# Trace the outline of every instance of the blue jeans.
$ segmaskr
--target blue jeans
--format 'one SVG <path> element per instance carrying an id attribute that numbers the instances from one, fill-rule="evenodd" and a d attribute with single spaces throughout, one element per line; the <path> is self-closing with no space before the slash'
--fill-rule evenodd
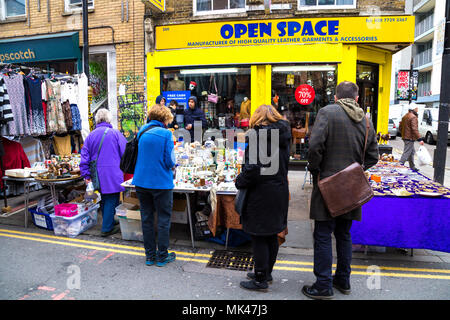
<path id="1" fill-rule="evenodd" d="M 320 290 L 332 288 L 332 244 L 331 233 L 334 233 L 336 240 L 337 264 L 335 277 L 341 285 L 349 285 L 350 281 L 352 250 L 352 243 L 350 231 L 352 220 L 343 219 L 338 217 L 329 221 L 315 221 L 314 235 L 314 273 L 317 279 L 314 287 Z"/>
<path id="2" fill-rule="evenodd" d="M 114 193 L 110 194 L 101 194 L 101 198 L 102 198 L 100 206 L 102 213 L 102 227 L 101 232 L 108 232 L 112 230 L 114 226 L 114 221 L 115 209 L 120 203 L 120 193 Z"/>
<path id="3" fill-rule="evenodd" d="M 169 238 L 173 200 L 173 193 L 172 189 L 167 190 L 153 189 L 148 189 L 136 187 L 136 191 L 140 202 L 141 218 L 145 250 L 146 258 L 149 259 L 160 261 L 164 260 L 168 255 Z M 157 234 L 158 244 L 156 244 L 156 239 L 154 225 L 154 214 L 156 211 L 158 219 Z"/>

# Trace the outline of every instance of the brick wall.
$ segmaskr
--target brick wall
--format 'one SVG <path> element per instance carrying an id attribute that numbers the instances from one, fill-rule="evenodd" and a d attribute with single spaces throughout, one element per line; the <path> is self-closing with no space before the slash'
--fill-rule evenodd
<path id="1" fill-rule="evenodd" d="M 271 14 L 266 14 L 264 10 L 248 11 L 246 13 L 214 16 L 193 17 L 193 0 L 166 0 L 167 12 L 163 14 L 151 9 L 150 7 L 146 8 L 148 13 L 152 12 L 156 25 L 162 25 L 184 23 L 206 21 L 222 20 L 231 19 L 235 20 L 240 19 L 249 19 L 286 18 L 319 16 L 341 15 L 339 16 L 352 15 L 359 15 L 366 12 L 372 12 L 377 9 L 381 14 L 405 14 L 405 0 L 357 0 L 357 9 L 325 10 L 318 10 L 298 11 L 298 0 L 272 0 L 272 4 L 276 4 L 291 5 L 291 9 L 285 10 L 273 10 Z"/>
<path id="2" fill-rule="evenodd" d="M 89 28 L 96 28 L 89 31 L 89 45 L 92 46 L 116 44 L 116 57 L 118 86 L 120 77 L 130 73 L 140 77 L 141 81 L 136 84 L 135 91 L 144 92 L 144 33 L 143 20 L 145 12 L 145 6 L 141 0 L 128 0 L 128 22 L 125 4 L 127 0 L 95 0 L 95 8 L 89 12 Z M 71 31 L 79 31 L 80 39 L 80 47 L 83 46 L 82 17 L 81 12 L 74 14 L 66 14 L 63 0 L 50 0 L 50 23 L 48 15 L 47 1 L 40 0 L 40 13 L 38 9 L 38 1 L 30 1 L 30 22 L 25 18 L 15 22 L 0 23 L 0 39 L 7 38 L 55 33 Z M 124 20 L 122 23 L 122 3 L 124 3 Z"/>

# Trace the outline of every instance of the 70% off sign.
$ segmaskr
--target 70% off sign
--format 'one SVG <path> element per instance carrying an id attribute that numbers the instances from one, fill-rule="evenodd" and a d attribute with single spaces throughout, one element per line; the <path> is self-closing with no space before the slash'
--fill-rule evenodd
<path id="1" fill-rule="evenodd" d="M 315 92 L 312 86 L 305 84 L 298 86 L 295 91 L 295 97 L 298 103 L 302 105 L 307 105 L 311 104 L 314 100 L 315 96 Z"/>

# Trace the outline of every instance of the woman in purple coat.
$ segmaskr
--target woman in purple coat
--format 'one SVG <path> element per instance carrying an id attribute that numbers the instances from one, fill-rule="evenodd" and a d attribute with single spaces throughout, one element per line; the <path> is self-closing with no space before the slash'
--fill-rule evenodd
<path id="1" fill-rule="evenodd" d="M 119 205 L 120 197 L 120 193 L 125 190 L 120 184 L 124 182 L 124 177 L 123 173 L 120 169 L 120 161 L 125 149 L 127 141 L 121 132 L 112 128 L 111 121 L 112 117 L 111 112 L 107 109 L 102 108 L 97 111 L 95 118 L 96 124 L 96 128 L 87 136 L 81 151 L 81 159 L 80 166 L 81 174 L 84 178 L 87 185 L 91 180 L 89 166 L 90 161 L 95 161 L 102 138 L 106 130 L 109 129 L 105 136 L 97 161 L 97 170 L 100 184 L 101 202 L 101 208 L 103 220 L 101 234 L 103 236 L 111 235 L 118 232 L 120 228 L 114 221 L 115 208 Z"/>

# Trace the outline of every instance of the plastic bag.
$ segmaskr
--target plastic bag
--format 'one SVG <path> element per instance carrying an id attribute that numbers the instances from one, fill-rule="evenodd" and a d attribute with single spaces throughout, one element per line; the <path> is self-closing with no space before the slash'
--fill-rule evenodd
<path id="1" fill-rule="evenodd" d="M 431 156 L 427 150 L 424 146 L 420 146 L 417 152 L 419 166 L 430 165 L 431 165 L 432 160 Z"/>

